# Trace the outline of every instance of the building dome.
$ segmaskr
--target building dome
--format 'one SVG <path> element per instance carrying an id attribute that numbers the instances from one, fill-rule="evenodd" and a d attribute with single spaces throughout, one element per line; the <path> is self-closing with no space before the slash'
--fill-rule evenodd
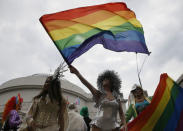
<path id="1" fill-rule="evenodd" d="M 9 89 L 13 88 L 15 89 L 17 87 L 21 87 L 21 89 L 23 85 L 24 88 L 33 88 L 33 86 L 37 87 L 39 88 L 43 86 L 45 82 L 47 77 L 51 75 L 49 74 L 35 74 L 25 77 L 16 78 L 8 81 L 4 83 L 0 86 L 0 93 L 3 90 L 8 90 L 9 92 Z M 65 90 L 72 91 L 73 93 L 77 93 L 86 97 L 91 97 L 91 95 L 87 93 L 81 88 L 65 79 L 61 79 L 61 87 Z"/>
<path id="2" fill-rule="evenodd" d="M 5 88 L 17 86 L 28 85 L 43 85 L 46 79 L 49 75 L 50 74 L 36 74 L 32 75 L 25 77 L 16 78 L 8 81 L 4 83 L 0 86 L 0 89 L 4 89 Z"/>

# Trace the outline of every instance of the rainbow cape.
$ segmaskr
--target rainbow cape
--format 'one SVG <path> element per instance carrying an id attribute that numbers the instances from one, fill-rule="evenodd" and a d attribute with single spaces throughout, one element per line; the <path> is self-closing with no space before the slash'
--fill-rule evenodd
<path id="1" fill-rule="evenodd" d="M 128 124 L 128 131 L 183 131 L 183 88 L 182 88 L 176 83 L 166 74 L 162 74 L 160 78 L 160 81 L 158 86 L 156 90 L 150 105 L 142 112 L 133 121 Z"/>
<path id="2" fill-rule="evenodd" d="M 127 8 L 126 4 L 121 2 L 115 3 L 110 3 L 99 5 L 78 8 L 64 11 L 52 14 L 43 15 L 40 19 L 40 21 L 53 41 L 67 63 L 70 64 L 72 63 L 74 59 L 78 57 L 87 51 L 96 44 L 102 44 L 104 48 L 114 51 L 119 52 L 123 51 L 150 54 L 146 46 L 143 29 L 141 24 L 136 18 L 134 12 Z"/>

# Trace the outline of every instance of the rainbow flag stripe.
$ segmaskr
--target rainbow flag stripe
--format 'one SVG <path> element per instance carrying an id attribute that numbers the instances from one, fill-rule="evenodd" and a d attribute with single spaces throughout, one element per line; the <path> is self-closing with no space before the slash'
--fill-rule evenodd
<path id="1" fill-rule="evenodd" d="M 45 29 L 68 64 L 72 63 L 74 59 L 78 57 L 87 51 L 96 44 L 101 44 L 107 49 L 118 52 L 124 51 L 150 54 L 146 46 L 143 29 L 141 24 L 136 18 L 134 12 L 127 8 L 126 4 L 121 2 L 115 3 L 110 3 L 99 5 L 78 8 L 60 12 L 52 14 L 43 15 L 40 20 Z"/>
<path id="2" fill-rule="evenodd" d="M 158 86 L 153 97 L 151 104 L 136 118 L 131 122 L 128 125 L 128 130 L 131 131 L 183 131 L 183 101 L 182 103 L 183 97 L 183 88 L 179 87 L 167 74 L 162 74 L 160 78 L 160 81 Z"/>

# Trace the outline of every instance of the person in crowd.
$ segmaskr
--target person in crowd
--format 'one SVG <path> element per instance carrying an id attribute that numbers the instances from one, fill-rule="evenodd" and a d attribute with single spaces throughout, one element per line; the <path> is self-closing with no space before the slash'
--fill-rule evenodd
<path id="1" fill-rule="evenodd" d="M 100 131 L 107 130 L 114 131 L 118 131 L 120 127 L 120 125 L 124 124 L 126 129 L 126 123 L 124 114 L 122 109 L 120 93 L 121 83 L 121 81 L 117 73 L 113 71 L 109 70 L 105 71 L 98 76 L 97 82 L 98 90 L 91 85 L 80 73 L 74 66 L 70 65 L 69 68 L 70 68 L 70 72 L 75 74 L 85 86 L 89 89 L 92 94 L 98 110 L 95 119 L 93 119 L 91 123 L 92 127 L 92 131 Z M 119 124 L 117 120 L 117 116 L 118 112 L 121 120 L 121 124 Z"/>
<path id="2" fill-rule="evenodd" d="M 130 105 L 126 113 L 125 112 L 126 122 L 130 122 L 128 121 L 131 120 L 132 117 L 135 118 L 150 104 L 152 97 L 147 97 L 144 95 L 144 91 L 143 91 L 142 87 L 136 84 L 132 87 L 131 94 L 133 99 L 134 97 L 134 103 L 130 104 Z"/>
<path id="3" fill-rule="evenodd" d="M 87 126 L 87 131 L 90 131 L 90 124 L 91 120 L 89 116 L 88 109 L 89 108 L 85 106 L 83 107 L 82 107 L 80 111 L 80 115 L 84 117 L 83 118 Z"/>
<path id="4" fill-rule="evenodd" d="M 1 130 L 7 131 L 11 131 L 9 130 L 16 131 L 17 131 L 19 127 L 22 122 L 18 113 L 19 110 L 21 110 L 21 106 L 23 101 L 23 98 L 20 97 L 20 94 L 17 95 L 19 96 L 15 96 L 11 97 L 5 105 L 4 111 L 2 117 L 3 129 Z"/>
<path id="5" fill-rule="evenodd" d="M 68 121 L 67 102 L 62 95 L 61 84 L 60 79 L 59 79 L 61 75 L 60 74 L 60 67 L 59 69 L 58 67 L 53 76 L 49 76 L 46 80 L 42 90 L 38 95 L 33 98 L 33 103 L 26 117 L 26 121 L 27 127 L 24 127 L 32 131 L 67 131 Z M 22 131 L 24 131 L 24 128 L 22 128 Z"/>
<path id="6" fill-rule="evenodd" d="M 79 115 L 78 110 L 75 104 L 73 103 L 69 105 L 69 114 L 68 112 L 69 118 L 69 125 L 67 131 L 87 131 L 87 127 L 84 120 L 83 119 L 81 115 L 80 117 L 80 113 Z"/>

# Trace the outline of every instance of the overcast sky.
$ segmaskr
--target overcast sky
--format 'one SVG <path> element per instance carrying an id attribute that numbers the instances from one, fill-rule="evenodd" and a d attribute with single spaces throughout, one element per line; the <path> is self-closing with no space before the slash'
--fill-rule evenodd
<path id="1" fill-rule="evenodd" d="M 41 73 L 52 73 L 62 60 L 62 58 L 60 54 L 42 26 L 39 21 L 39 18 L 43 15 L 78 7 L 105 3 L 113 1 L 111 0 L 0 0 L 0 76 L 0 84 L 12 79 L 19 77 L 23 77 L 34 74 Z M 176 81 L 183 72 L 183 7 L 183 0 L 125 0 L 128 7 L 136 13 L 137 18 L 143 26 L 147 47 L 152 53 L 147 59 L 141 73 L 142 87 L 148 91 L 149 95 L 153 95 L 159 81 L 160 74 L 166 72 Z M 84 54 L 80 57 L 76 59 L 73 63 L 83 75 L 89 81 L 96 87 L 96 81 L 98 74 L 107 69 L 112 69 L 119 73 L 122 80 L 122 91 L 125 98 L 127 98 L 131 88 L 134 83 L 138 83 L 138 80 L 136 68 L 136 57 L 135 53 L 129 53 L 123 52 L 117 53 L 104 49 L 101 45 L 97 45 Z M 65 78 L 81 87 L 88 92 L 88 91 L 75 76 L 69 73 L 69 71 L 65 73 Z M 139 65 L 142 64 L 147 55 L 142 54 L 138 54 Z"/>

